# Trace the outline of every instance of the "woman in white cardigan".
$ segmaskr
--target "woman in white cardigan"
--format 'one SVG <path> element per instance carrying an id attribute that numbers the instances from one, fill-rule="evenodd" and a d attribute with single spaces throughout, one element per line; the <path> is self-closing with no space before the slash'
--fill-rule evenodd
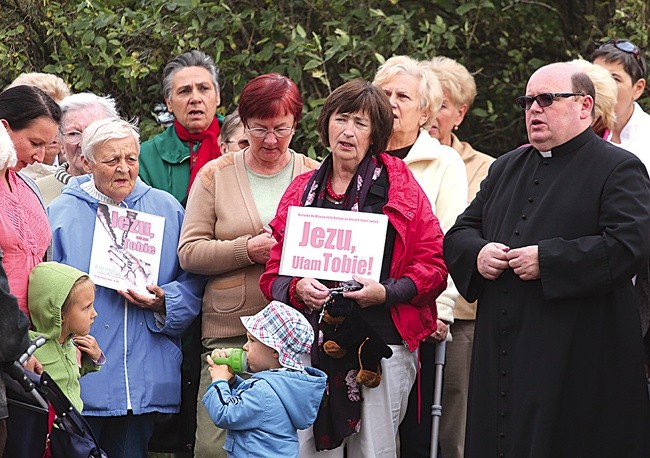
<path id="1" fill-rule="evenodd" d="M 436 139 L 431 137 L 428 132 L 442 103 L 443 95 L 441 85 L 426 62 L 419 62 L 407 56 L 396 56 L 389 59 L 379 68 L 373 83 L 380 86 L 390 98 L 395 119 L 393 132 L 388 145 L 388 153 L 403 159 L 428 197 L 443 231 L 447 231 L 467 205 L 467 177 L 463 161 L 451 147 L 443 145 Z M 431 419 L 428 408 L 431 404 L 434 378 L 434 344 L 424 342 L 420 348 L 421 373 L 420 392 L 417 383 L 411 391 L 408 408 L 400 429 L 401 456 L 417 457 L 421 456 L 428 457 L 431 437 Z M 438 327 L 430 340 L 439 341 L 447 338 L 448 329 L 453 320 L 453 307 L 459 295 L 449 276 L 447 289 L 437 298 Z M 424 409 L 418 408 L 419 402 Z"/>

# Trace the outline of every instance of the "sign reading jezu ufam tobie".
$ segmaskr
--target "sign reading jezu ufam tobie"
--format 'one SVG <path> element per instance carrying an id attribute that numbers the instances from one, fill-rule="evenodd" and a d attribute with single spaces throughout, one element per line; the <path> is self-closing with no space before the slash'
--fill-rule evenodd
<path id="1" fill-rule="evenodd" d="M 379 281 L 383 256 L 388 219 L 386 215 L 309 207 L 290 207 L 288 214 L 283 249 L 280 266 L 280 275 L 300 277 L 309 277 L 326 280 L 343 281 L 351 280 L 354 275 Z"/>

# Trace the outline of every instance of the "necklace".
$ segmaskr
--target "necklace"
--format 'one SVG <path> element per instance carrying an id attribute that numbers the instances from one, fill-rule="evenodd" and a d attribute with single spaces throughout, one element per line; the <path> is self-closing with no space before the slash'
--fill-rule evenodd
<path id="1" fill-rule="evenodd" d="M 329 198 L 330 197 L 335 203 L 339 203 L 342 202 L 345 196 L 345 192 L 340 194 L 335 193 L 332 187 L 331 182 L 331 175 L 326 184 L 326 192 Z"/>

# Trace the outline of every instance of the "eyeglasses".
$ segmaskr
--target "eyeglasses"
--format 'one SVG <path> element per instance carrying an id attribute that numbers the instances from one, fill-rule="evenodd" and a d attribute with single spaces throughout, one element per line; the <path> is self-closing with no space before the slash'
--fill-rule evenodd
<path id="1" fill-rule="evenodd" d="M 229 144 L 237 144 L 237 145 L 240 149 L 244 149 L 248 147 L 249 145 L 249 141 L 246 139 L 242 139 L 238 140 L 229 140 L 224 143 Z"/>
<path id="2" fill-rule="evenodd" d="M 516 102 L 522 109 L 526 110 L 530 110 L 532 106 L 533 102 L 537 102 L 540 108 L 551 106 L 556 98 L 566 98 L 574 96 L 584 96 L 584 93 L 542 93 L 535 96 L 521 96 L 516 98 Z"/>
<path id="3" fill-rule="evenodd" d="M 641 70 L 644 76 L 646 72 L 646 68 L 643 62 L 640 48 L 633 43 L 627 40 L 616 39 L 612 39 L 605 42 L 599 45 L 598 50 L 606 46 L 613 45 L 619 50 L 629 54 L 633 55 L 637 64 Z"/>
<path id="4" fill-rule="evenodd" d="M 265 138 L 270 132 L 277 138 L 283 138 L 288 136 L 293 133 L 294 127 L 282 127 L 270 130 L 263 128 L 251 128 L 246 125 L 246 129 L 253 137 L 260 138 Z"/>
<path id="5" fill-rule="evenodd" d="M 73 145 L 77 145 L 81 142 L 82 136 L 82 132 L 76 131 L 71 131 L 67 132 L 61 132 L 62 137 L 69 143 Z"/>

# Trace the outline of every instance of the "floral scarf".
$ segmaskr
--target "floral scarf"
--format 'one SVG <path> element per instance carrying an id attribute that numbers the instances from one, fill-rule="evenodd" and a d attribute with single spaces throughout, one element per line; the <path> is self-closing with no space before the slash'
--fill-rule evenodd
<path id="1" fill-rule="evenodd" d="M 318 323 L 318 313 L 307 316 L 316 330 L 317 344 L 312 347 L 312 365 L 321 369 L 328 375 L 325 394 L 320 406 L 313 428 L 316 449 L 320 451 L 333 449 L 339 447 L 345 438 L 359 431 L 361 424 L 361 388 L 355 379 L 360 368 L 356 352 L 350 352 L 341 359 L 332 358 L 323 351 L 322 345 L 335 330 L 335 326 L 324 323 Z M 382 165 L 376 156 L 368 154 L 360 163 L 343 199 L 342 210 L 359 211 L 363 208 L 370 189 L 382 170 Z M 312 176 L 308 182 L 301 200 L 301 206 L 322 207 L 326 194 L 326 186 L 332 175 L 332 157 L 330 153 L 323 161 L 320 167 Z M 343 297 L 336 300 L 345 300 Z"/>

